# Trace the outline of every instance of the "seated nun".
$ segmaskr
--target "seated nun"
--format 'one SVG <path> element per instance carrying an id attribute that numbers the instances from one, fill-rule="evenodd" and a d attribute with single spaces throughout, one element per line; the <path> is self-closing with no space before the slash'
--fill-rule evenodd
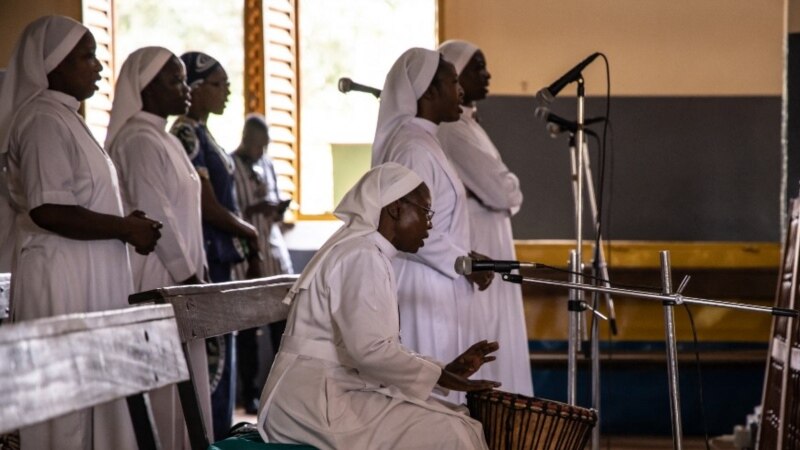
<path id="1" fill-rule="evenodd" d="M 498 382 L 468 379 L 482 364 L 494 360 L 497 342 L 480 341 L 447 365 L 408 350 L 400 341 L 400 324 L 392 259 L 400 252 L 414 253 L 422 247 L 430 229 L 432 216 L 430 190 L 418 175 L 395 162 L 373 167 L 345 196 L 334 212 L 345 224 L 322 247 L 310 262 L 285 299 L 291 306 L 283 341 L 262 394 L 258 422 L 259 432 L 267 442 L 310 444 L 321 449 L 373 449 L 396 448 L 486 449 L 481 423 L 466 416 L 464 408 L 430 397 L 434 390 L 476 391 L 498 387 Z"/>

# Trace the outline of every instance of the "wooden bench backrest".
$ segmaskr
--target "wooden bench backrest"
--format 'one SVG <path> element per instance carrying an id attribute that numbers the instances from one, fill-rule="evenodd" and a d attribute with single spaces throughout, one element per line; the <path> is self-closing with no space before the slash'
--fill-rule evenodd
<path id="1" fill-rule="evenodd" d="M 289 309 L 282 301 L 289 289 L 297 279 L 299 275 L 283 275 L 252 280 L 202 285 L 167 287 L 139 293 L 129 296 L 129 304 L 140 304 L 146 302 L 165 303 L 173 306 L 181 340 L 184 345 L 191 340 L 211 338 L 233 332 L 262 326 L 287 318 Z M 209 437 L 209 430 L 205 430 L 196 390 L 192 379 L 188 383 L 179 384 L 179 393 L 190 439 L 193 450 L 205 450 L 211 441 Z"/>
<path id="2" fill-rule="evenodd" d="M 140 449 L 159 447 L 145 393 L 153 389 L 188 380 L 189 374 L 172 308 L 168 305 L 153 305 L 102 312 L 59 316 L 0 326 L 0 434 L 113 400 L 127 397 Z"/>
<path id="3" fill-rule="evenodd" d="M 167 287 L 135 294 L 129 297 L 129 304 L 139 304 L 144 302 L 169 303 L 173 305 L 182 341 L 207 338 L 265 325 L 287 318 L 289 307 L 281 303 L 288 290 L 297 279 L 298 275 L 282 275 L 253 280 L 201 285 Z"/>

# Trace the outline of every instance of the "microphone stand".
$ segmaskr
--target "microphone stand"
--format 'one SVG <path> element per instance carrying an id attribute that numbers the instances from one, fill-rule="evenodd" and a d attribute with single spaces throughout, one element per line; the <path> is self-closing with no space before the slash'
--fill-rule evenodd
<path id="1" fill-rule="evenodd" d="M 567 402 L 571 405 L 576 405 L 577 399 L 577 354 L 580 343 L 580 323 L 585 306 L 583 299 L 583 291 L 577 290 L 570 290 L 568 304 L 569 317 L 568 328 L 568 359 Z M 570 254 L 569 269 L 573 275 L 570 279 L 577 284 L 582 284 L 583 280 L 582 272 L 583 216 L 584 151 L 577 151 L 577 162 L 574 166 L 573 183 L 573 192 L 575 200 L 576 249 Z M 577 114 L 575 140 L 581 147 L 585 141 L 584 124 L 584 111 L 585 93 L 583 76 L 577 79 Z"/>
<path id="2" fill-rule="evenodd" d="M 712 306 L 746 311 L 767 313 L 778 316 L 797 318 L 800 312 L 787 308 L 769 307 L 757 305 L 691 297 L 683 297 L 682 291 L 686 284 L 686 278 L 676 293 L 672 293 L 672 283 L 669 251 L 660 251 L 662 289 L 661 293 L 584 284 L 571 281 L 566 282 L 527 277 L 515 274 L 503 273 L 502 279 L 509 282 L 538 284 L 552 286 L 559 286 L 567 288 L 572 292 L 577 290 L 618 295 L 646 300 L 660 301 L 664 308 L 665 335 L 669 388 L 671 418 L 674 450 L 682 450 L 682 433 L 678 376 L 677 348 L 674 318 L 674 306 L 684 303 Z"/>
<path id="3" fill-rule="evenodd" d="M 585 130 L 585 86 L 583 76 L 577 78 L 577 109 L 576 132 L 570 134 L 570 158 L 573 193 L 575 204 L 576 245 L 574 258 L 570 255 L 570 269 L 575 275 L 575 282 L 582 283 L 583 263 L 582 253 L 583 247 L 583 202 L 584 182 L 586 186 L 593 223 L 598 224 L 599 216 L 593 182 Z M 568 306 L 569 315 L 568 334 L 568 399 L 569 405 L 575 405 L 577 401 L 577 355 L 580 350 L 581 341 L 580 337 L 584 334 L 582 323 L 585 316 L 581 313 L 587 309 L 581 290 L 570 291 Z M 596 313 L 598 293 L 595 293 L 590 334 L 592 407 L 600 414 L 600 361 L 598 316 L 608 320 L 603 316 Z M 597 242 L 594 261 L 595 275 L 605 280 L 604 285 L 610 288 L 608 271 L 599 226 L 595 230 Z M 607 292 L 605 298 L 609 311 L 611 331 L 616 336 L 617 331 L 613 300 Z M 592 450 L 600 450 L 600 426 L 593 429 Z"/>
<path id="4" fill-rule="evenodd" d="M 569 269 L 572 273 L 571 280 L 578 284 L 583 284 L 583 193 L 588 157 L 585 140 L 585 86 L 583 76 L 577 78 L 577 111 L 576 130 L 572 138 L 570 148 L 572 175 L 572 181 L 575 209 L 576 247 L 570 254 Z M 582 290 L 570 290 L 568 304 L 569 317 L 568 326 L 567 396 L 568 404 L 577 405 L 577 356 L 581 344 L 583 313 L 587 309 Z M 597 319 L 593 317 L 591 334 L 592 338 L 591 350 L 592 354 L 591 374 L 592 382 L 592 407 L 598 412 L 598 422 L 600 418 L 599 347 L 599 328 Z M 599 450 L 600 438 L 599 426 L 593 430 L 592 443 L 593 450 Z M 592 212 L 596 215 L 596 207 Z"/>
<path id="5" fill-rule="evenodd" d="M 590 210 L 595 228 L 597 244 L 594 249 L 593 273 L 603 281 L 603 286 L 610 287 L 608 268 L 599 227 L 599 215 L 587 143 L 584 141 L 581 147 L 583 166 L 583 178 L 585 182 Z M 595 314 L 592 318 L 590 329 L 590 335 L 592 407 L 600 413 L 600 372 L 599 325 Z M 577 180 L 579 176 L 578 167 L 576 160 L 578 154 L 575 135 L 571 133 L 569 141 L 573 194 L 577 202 L 578 185 Z M 610 294 L 605 292 L 604 296 L 609 312 L 609 325 L 614 336 L 617 332 L 614 303 Z M 599 450 L 600 440 L 599 426 L 593 432 L 593 450 Z M 597 306 L 599 294 L 593 293 L 593 304 Z M 577 334 L 582 336 L 580 329 Z"/>

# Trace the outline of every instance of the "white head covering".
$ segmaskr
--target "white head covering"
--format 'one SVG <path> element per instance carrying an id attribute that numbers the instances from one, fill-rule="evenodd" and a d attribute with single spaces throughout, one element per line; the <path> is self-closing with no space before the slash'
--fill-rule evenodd
<path id="1" fill-rule="evenodd" d="M 438 52 L 420 48 L 411 48 L 403 53 L 393 65 L 387 75 L 380 99 L 380 105 L 376 133 L 372 149 L 372 165 L 375 166 L 384 162 L 387 144 L 396 131 L 404 124 L 417 115 L 417 101 L 425 92 L 433 80 L 437 70 L 440 56 Z"/>
<path id="2" fill-rule="evenodd" d="M 478 47 L 471 43 L 466 41 L 453 39 L 446 41 L 439 46 L 438 51 L 443 55 L 444 59 L 453 64 L 455 67 L 457 73 L 459 76 L 473 56 L 479 49 Z"/>
<path id="3" fill-rule="evenodd" d="M 177 57 L 167 49 L 160 47 L 143 47 L 130 54 L 123 64 L 116 83 L 113 105 L 104 147 L 109 150 L 114 139 L 127 121 L 138 112 L 142 110 L 143 104 L 141 96 L 142 91 L 156 76 L 171 57 Z"/>
<path id="4" fill-rule="evenodd" d="M 382 208 L 409 193 L 423 183 L 422 179 L 412 171 L 397 163 L 389 162 L 372 168 L 346 193 L 333 213 L 345 224 L 331 236 L 310 261 L 285 298 L 284 303 L 289 304 L 300 290 L 307 289 L 313 280 L 321 264 L 332 249 L 337 245 L 359 236 L 363 236 L 377 230 Z"/>
<path id="5" fill-rule="evenodd" d="M 74 20 L 63 16 L 44 16 L 30 23 L 23 31 L 10 58 L 4 82 L 0 92 L 0 153 L 6 153 L 11 124 L 15 115 L 20 109 L 48 87 L 47 75 L 58 66 L 73 49 L 89 29 Z"/>

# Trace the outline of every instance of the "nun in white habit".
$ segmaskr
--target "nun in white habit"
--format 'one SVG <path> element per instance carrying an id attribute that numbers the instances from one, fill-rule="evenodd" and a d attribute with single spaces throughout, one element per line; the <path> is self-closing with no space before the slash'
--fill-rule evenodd
<path id="1" fill-rule="evenodd" d="M 140 253 L 151 251 L 159 236 L 159 224 L 138 214 L 124 218 L 115 169 L 110 159 L 92 136 L 78 111 L 81 101 L 94 94 L 101 67 L 94 55 L 96 46 L 93 36 L 83 25 L 67 17 L 45 16 L 26 26 L 12 54 L 0 96 L 0 152 L 7 152 L 10 197 L 17 214 L 17 244 L 11 290 L 11 320 L 18 321 L 69 313 L 99 311 L 127 307 L 127 297 L 133 289 L 126 242 L 131 242 Z M 126 404 L 123 399 L 20 430 L 22 449 L 134 449 L 136 445 Z"/>
<path id="2" fill-rule="evenodd" d="M 166 130 L 167 116 L 184 114 L 188 108 L 190 97 L 184 65 L 179 58 L 166 49 L 159 47 L 146 47 L 134 51 L 123 64 L 117 82 L 105 146 L 117 167 L 126 211 L 146 210 L 152 218 L 163 223 L 162 236 L 153 252 L 147 255 L 130 254 L 135 290 L 140 291 L 181 284 L 196 284 L 205 278 L 205 257 L 201 224 L 199 176 L 179 141 Z M 176 386 L 168 386 L 150 394 L 160 440 L 166 449 L 190 449 Z M 192 371 L 207 428 L 211 431 L 211 417 L 207 362 L 204 341 L 193 341 L 190 345 Z"/>
<path id="3" fill-rule="evenodd" d="M 429 397 L 434 388 L 469 390 L 487 389 L 499 385 L 491 381 L 466 379 L 485 362 L 492 361 L 496 343 L 478 342 L 452 363 L 445 365 L 413 353 L 400 343 L 395 279 L 391 261 L 399 252 L 414 252 L 422 246 L 430 225 L 426 211 L 419 206 L 430 207 L 430 192 L 415 173 L 397 164 L 389 163 L 372 168 L 344 197 L 334 213 L 346 223 L 321 248 L 307 266 L 285 300 L 291 307 L 283 340 L 262 395 L 258 421 L 259 431 L 266 442 L 305 443 L 324 449 L 378 449 L 399 448 L 486 449 L 481 424 L 468 417 L 461 409 Z"/>
<path id="4" fill-rule="evenodd" d="M 445 153 L 467 189 L 471 244 L 476 251 L 498 260 L 516 260 L 510 217 L 520 210 L 523 198 L 518 177 L 504 164 L 497 149 L 475 118 L 475 102 L 484 99 L 487 94 L 490 76 L 483 53 L 473 44 L 460 40 L 448 40 L 438 48 L 444 58 L 455 66 L 464 93 L 462 112 L 459 121 L 441 124 L 437 135 Z M 469 330 L 477 332 L 476 336 L 497 341 L 500 345 L 496 363 L 482 368 L 478 375 L 503 382 L 504 390 L 529 396 L 533 394 L 527 334 L 523 309 L 521 288 L 517 283 L 492 283 L 487 290 L 476 293 Z"/>
<path id="5" fill-rule="evenodd" d="M 373 165 L 391 161 L 403 165 L 416 173 L 432 191 L 433 227 L 424 247 L 415 254 L 400 254 L 394 262 L 397 278 L 403 344 L 420 353 L 430 355 L 441 360 L 449 360 L 457 356 L 460 350 L 475 340 L 475 333 L 467 334 L 473 293 L 472 281 L 484 289 L 491 281 L 491 272 L 476 272 L 468 279 L 456 273 L 454 267 L 456 258 L 470 253 L 470 234 L 466 192 L 460 179 L 443 152 L 436 136 L 438 123 L 459 120 L 461 91 L 452 65 L 441 60 L 439 52 L 414 47 L 401 55 L 387 75 L 382 93 L 372 157 Z M 457 403 L 463 401 L 464 395 L 453 391 L 447 399 Z"/>

